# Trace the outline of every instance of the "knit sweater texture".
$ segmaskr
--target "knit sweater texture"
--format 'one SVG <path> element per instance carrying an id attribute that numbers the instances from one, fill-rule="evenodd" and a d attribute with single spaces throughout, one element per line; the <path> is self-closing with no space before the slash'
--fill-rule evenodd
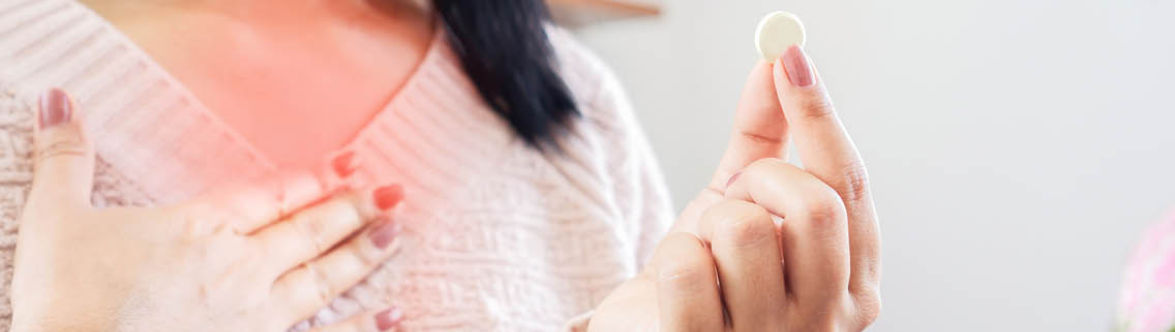
<path id="1" fill-rule="evenodd" d="M 620 283 L 636 273 L 673 218 L 668 196 L 654 157 L 617 80 L 599 60 L 564 31 L 552 27 L 550 34 L 560 73 L 573 92 L 582 114 L 561 142 L 564 153 L 543 153 L 527 146 L 480 98 L 442 34 L 438 33 L 422 63 L 391 101 L 341 150 L 352 150 L 364 163 L 351 180 L 359 186 L 381 183 L 401 183 L 408 193 L 397 215 L 403 226 L 400 252 L 363 281 L 294 330 L 334 322 L 352 314 L 393 304 L 405 310 L 404 330 L 548 331 L 561 328 L 570 318 L 590 310 Z M 95 207 L 151 206 L 178 203 L 228 183 L 252 179 L 279 171 L 276 165 L 209 110 L 192 93 L 112 25 L 91 10 L 71 0 L 0 0 L 0 298 L 0 327 L 7 330 L 12 315 L 9 295 L 19 217 L 33 176 L 33 134 L 37 96 L 48 87 L 61 87 L 73 94 L 98 156 L 93 197 Z"/>

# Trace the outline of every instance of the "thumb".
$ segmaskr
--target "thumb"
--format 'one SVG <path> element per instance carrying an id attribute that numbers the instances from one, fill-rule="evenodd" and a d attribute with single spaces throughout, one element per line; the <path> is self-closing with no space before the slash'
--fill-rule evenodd
<path id="1" fill-rule="evenodd" d="M 40 97 L 35 138 L 35 166 L 33 182 L 29 197 L 29 204 L 51 209 L 72 208 L 84 208 L 89 206 L 93 182 L 94 154 L 92 145 L 87 138 L 77 113 L 77 107 L 68 94 L 61 89 L 55 88 L 46 92 Z"/>

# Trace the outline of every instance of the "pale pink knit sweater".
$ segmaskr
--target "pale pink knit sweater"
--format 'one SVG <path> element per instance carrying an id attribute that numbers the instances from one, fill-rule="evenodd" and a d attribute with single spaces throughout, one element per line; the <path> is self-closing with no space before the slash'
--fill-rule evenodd
<path id="1" fill-rule="evenodd" d="M 621 89 L 606 67 L 562 30 L 550 30 L 562 75 L 573 91 L 583 114 L 563 141 L 567 154 L 542 154 L 526 146 L 479 98 L 443 38 L 436 38 L 422 65 L 395 98 L 348 145 L 366 162 L 357 175 L 358 184 L 397 182 L 409 191 L 400 220 L 408 227 L 402 252 L 365 281 L 318 314 L 311 323 L 330 322 L 359 310 L 394 303 L 407 311 L 406 330 L 537 331 L 559 329 L 569 318 L 593 308 L 612 288 L 635 273 L 673 216 L 658 168 Z M 7 328 L 11 313 L 8 298 L 17 220 L 31 177 L 31 145 L 35 96 L 48 86 L 62 86 L 77 98 L 99 156 L 94 201 L 97 206 L 148 205 L 181 201 L 218 184 L 253 177 L 275 170 L 271 162 L 220 120 L 156 63 L 95 13 L 71 0 L 0 0 L 0 297 L 0 326 Z"/>

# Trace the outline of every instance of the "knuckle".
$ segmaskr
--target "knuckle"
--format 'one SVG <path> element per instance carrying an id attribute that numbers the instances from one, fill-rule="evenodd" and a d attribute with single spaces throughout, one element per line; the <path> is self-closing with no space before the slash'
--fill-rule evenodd
<path id="1" fill-rule="evenodd" d="M 757 132 L 745 128 L 740 130 L 739 128 L 738 135 L 748 142 L 757 145 L 778 145 L 784 143 L 784 138 L 780 136 L 774 136 Z"/>
<path id="2" fill-rule="evenodd" d="M 338 292 L 331 281 L 324 276 L 319 275 L 316 283 L 319 290 L 319 293 L 317 297 L 317 303 L 321 306 L 329 303 L 332 299 L 333 294 L 337 294 Z"/>
<path id="3" fill-rule="evenodd" d="M 222 224 L 219 220 L 215 220 L 206 216 L 211 215 L 211 207 L 200 205 L 192 205 L 169 210 L 165 210 L 165 213 L 175 216 L 178 220 L 175 225 L 179 226 L 180 236 L 187 239 L 196 239 L 208 234 L 215 233 L 217 226 Z"/>
<path id="4" fill-rule="evenodd" d="M 821 94 L 815 94 L 803 99 L 800 103 L 800 114 L 808 120 L 819 120 L 833 117 L 835 113 L 834 108 L 831 101 L 828 97 Z"/>
<path id="5" fill-rule="evenodd" d="M 862 162 L 853 162 L 843 168 L 841 176 L 842 182 L 839 186 L 838 194 L 846 201 L 851 204 L 864 201 L 869 194 L 869 178 L 867 170 L 865 166 Z"/>
<path id="6" fill-rule="evenodd" d="M 327 208 L 324 218 L 328 218 L 333 222 L 346 225 L 352 228 L 357 228 L 361 223 L 360 221 L 364 219 L 364 215 L 360 206 L 355 200 L 349 199 L 339 199 L 332 202 Z"/>
<path id="7" fill-rule="evenodd" d="M 308 307 L 316 308 L 328 304 L 336 292 L 330 279 L 325 275 L 323 271 L 313 264 L 305 264 L 302 268 L 307 276 L 310 287 L 305 287 L 307 292 L 303 294 L 305 303 L 311 304 Z"/>
<path id="8" fill-rule="evenodd" d="M 847 213 L 842 201 L 838 197 L 831 189 L 820 190 L 821 193 L 816 193 L 800 200 L 802 214 L 812 222 L 821 225 L 826 224 L 837 223 L 845 219 Z"/>
<path id="9" fill-rule="evenodd" d="M 753 162 L 746 167 L 745 173 L 754 172 L 756 173 L 761 172 L 772 172 L 779 171 L 783 168 L 791 166 L 781 159 L 777 158 L 763 158 Z"/>
<path id="10" fill-rule="evenodd" d="M 39 161 L 65 156 L 86 156 L 88 149 L 84 138 L 77 132 L 70 130 L 64 130 L 64 128 L 56 128 L 42 135 L 36 144 L 36 160 Z"/>
<path id="11" fill-rule="evenodd" d="M 307 230 L 317 234 L 324 234 L 331 231 L 336 227 L 352 229 L 358 227 L 359 213 L 354 205 L 347 201 L 339 200 L 335 199 L 328 202 L 305 214 L 306 222 L 309 224 Z"/>
<path id="12" fill-rule="evenodd" d="M 881 298 L 878 292 L 875 290 L 870 292 L 860 293 L 855 296 L 857 315 L 863 325 L 868 325 L 874 322 L 880 315 L 882 306 L 881 302 Z"/>
<path id="13" fill-rule="evenodd" d="M 354 257 L 355 261 L 361 266 L 367 268 L 378 266 L 383 263 L 383 256 L 386 252 L 382 250 L 370 250 L 373 248 L 364 248 L 364 246 L 352 243 L 340 249 L 341 250 L 347 250 L 350 255 Z"/>
<path id="14" fill-rule="evenodd" d="M 299 214 L 292 217 L 291 223 L 300 230 L 303 236 L 312 239 L 317 237 L 324 232 L 324 220 L 328 217 L 321 214 L 308 213 L 306 214 Z"/>
<path id="15" fill-rule="evenodd" d="M 663 259 L 657 264 L 658 278 L 661 282 L 668 283 L 672 288 L 688 290 L 700 290 L 707 286 L 708 281 L 713 277 L 714 271 L 708 253 L 697 238 L 687 233 L 675 233 L 667 237 L 663 242 L 660 254 Z"/>
<path id="16" fill-rule="evenodd" d="M 698 265 L 682 264 L 674 264 L 659 271 L 659 280 L 671 288 L 681 290 L 687 292 L 696 292 L 703 291 L 714 286 L 709 284 L 709 280 L 714 271 L 702 268 Z"/>
<path id="17" fill-rule="evenodd" d="M 718 224 L 715 229 L 714 242 L 725 243 L 737 247 L 755 246 L 764 242 L 775 240 L 775 228 L 769 213 L 761 207 L 744 201 L 726 203 L 729 208 L 715 212 L 718 215 L 711 215 L 710 218 L 718 218 Z"/>

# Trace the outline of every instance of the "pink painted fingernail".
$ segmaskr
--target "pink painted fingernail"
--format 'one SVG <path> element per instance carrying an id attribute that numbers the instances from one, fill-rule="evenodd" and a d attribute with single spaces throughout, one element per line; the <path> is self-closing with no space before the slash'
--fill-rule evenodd
<path id="1" fill-rule="evenodd" d="M 332 167 L 336 174 L 341 178 L 346 178 L 353 174 L 358 169 L 358 161 L 355 157 L 355 151 L 347 151 L 336 157 L 332 162 Z"/>
<path id="2" fill-rule="evenodd" d="M 57 88 L 52 88 L 41 95 L 39 102 L 39 111 L 38 122 L 41 128 L 49 128 L 60 124 L 69 122 L 72 115 L 72 105 L 68 95 L 64 90 Z"/>
<path id="3" fill-rule="evenodd" d="M 788 77 L 789 82 L 798 87 L 807 87 L 812 85 L 814 80 L 813 74 L 807 57 L 803 50 L 798 46 L 793 45 L 782 55 L 780 59 Z"/>
<path id="4" fill-rule="evenodd" d="M 737 172 L 729 178 L 726 184 L 726 187 L 729 188 L 738 178 L 741 174 L 742 172 L 741 170 Z"/>
<path id="5" fill-rule="evenodd" d="M 376 327 L 381 331 L 389 331 L 399 325 L 403 318 L 403 313 L 398 307 L 392 307 L 381 312 L 375 315 Z"/>
<path id="6" fill-rule="evenodd" d="M 403 198 L 403 188 L 399 185 L 391 185 L 378 188 L 373 192 L 375 204 L 381 210 L 387 211 L 393 208 L 401 202 Z"/>
<path id="7" fill-rule="evenodd" d="M 378 221 L 377 222 L 377 226 L 368 233 L 368 236 L 373 245 L 380 249 L 387 249 L 388 247 L 399 233 L 398 225 L 392 221 L 390 217 L 385 217 Z"/>

